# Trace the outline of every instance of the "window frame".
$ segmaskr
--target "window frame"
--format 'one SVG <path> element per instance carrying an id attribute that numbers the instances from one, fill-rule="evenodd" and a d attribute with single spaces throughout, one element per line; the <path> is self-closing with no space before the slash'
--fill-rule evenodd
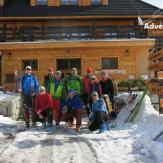
<path id="1" fill-rule="evenodd" d="M 101 0 L 91 0 L 91 5 L 102 5 L 102 3 Z M 95 1 L 97 1 L 96 3 Z M 99 1 L 99 2 L 98 2 Z"/>
<path id="2" fill-rule="evenodd" d="M 67 6 L 68 5 L 78 5 L 78 0 L 60 0 L 60 4 L 63 5 Z M 67 1 L 68 2 L 63 2 L 63 1 Z M 75 1 L 77 2 L 72 2 Z"/>
<path id="3" fill-rule="evenodd" d="M 5 78 L 6 83 L 9 84 L 14 84 L 15 82 L 15 77 L 14 73 L 6 73 Z M 10 79 L 8 78 L 11 78 L 11 81 L 9 81 Z M 10 77 L 10 75 L 11 75 L 11 76 Z"/>
<path id="4" fill-rule="evenodd" d="M 119 58 L 117 56 L 109 57 L 102 56 L 101 59 L 101 69 L 107 69 L 114 70 L 118 70 L 119 68 Z M 110 68 L 103 67 L 103 59 L 116 59 L 117 61 L 116 69 L 115 67 L 113 68 L 112 68 L 108 67 Z"/>
<path id="5" fill-rule="evenodd" d="M 47 7 L 48 3 L 48 0 L 43 0 L 41 1 L 46 1 L 41 3 L 42 2 L 38 2 L 42 0 L 36 0 L 36 5 L 39 6 L 45 6 L 46 5 Z"/>

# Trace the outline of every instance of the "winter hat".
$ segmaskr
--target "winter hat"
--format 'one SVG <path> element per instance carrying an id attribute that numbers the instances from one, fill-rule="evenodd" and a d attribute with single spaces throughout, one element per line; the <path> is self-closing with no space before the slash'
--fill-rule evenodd
<path id="1" fill-rule="evenodd" d="M 95 91 L 93 91 L 91 95 L 92 96 L 96 96 L 94 95 L 98 96 L 98 93 Z"/>
<path id="2" fill-rule="evenodd" d="M 92 73 L 93 72 L 92 68 L 88 68 L 87 71 L 87 73 Z"/>
<path id="3" fill-rule="evenodd" d="M 97 78 L 94 74 L 92 77 L 91 75 L 91 80 L 97 80 Z"/>
<path id="4" fill-rule="evenodd" d="M 46 91 L 45 87 L 43 86 L 39 86 L 39 91 L 44 90 L 42 91 Z"/>
<path id="5" fill-rule="evenodd" d="M 61 71 L 56 71 L 57 76 L 58 75 L 61 75 Z"/>
<path id="6" fill-rule="evenodd" d="M 27 70 L 28 69 L 32 70 L 31 66 L 28 65 L 28 67 L 27 65 L 25 69 Z"/>

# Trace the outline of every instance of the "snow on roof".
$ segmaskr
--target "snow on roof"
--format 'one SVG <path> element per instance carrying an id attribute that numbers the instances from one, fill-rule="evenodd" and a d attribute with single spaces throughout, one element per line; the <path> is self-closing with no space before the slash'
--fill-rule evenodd
<path id="1" fill-rule="evenodd" d="M 160 8 L 163 9 L 163 1 L 161 0 L 141 0 L 147 3 Z"/>

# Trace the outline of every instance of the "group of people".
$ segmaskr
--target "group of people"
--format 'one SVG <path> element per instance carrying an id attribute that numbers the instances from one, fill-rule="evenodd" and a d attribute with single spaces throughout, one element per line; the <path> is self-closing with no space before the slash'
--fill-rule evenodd
<path id="1" fill-rule="evenodd" d="M 76 119 L 76 126 L 75 130 L 79 132 L 82 122 L 82 111 L 85 105 L 89 119 L 88 128 L 92 131 L 99 130 L 99 132 L 104 132 L 109 130 L 109 116 L 108 103 L 104 100 L 103 96 L 104 94 L 109 97 L 112 110 L 114 110 L 114 95 L 115 91 L 114 84 L 107 70 L 101 70 L 101 79 L 99 82 L 97 78 L 93 73 L 92 67 L 87 69 L 86 75 L 83 79 L 79 76 L 76 68 L 71 68 L 71 74 L 67 78 L 63 79 L 61 70 L 54 72 L 53 68 L 49 68 L 48 74 L 44 79 L 44 85 L 40 86 L 39 85 L 37 78 L 33 75 L 31 66 L 27 66 L 25 70 L 24 76 L 20 79 L 16 73 L 19 85 L 16 91 L 21 92 L 24 110 L 24 118 L 27 129 L 30 127 L 29 116 L 29 108 L 32 108 L 32 125 L 35 126 L 37 121 L 41 122 L 44 128 L 53 128 L 53 118 L 55 121 L 55 125 L 59 127 L 60 121 L 66 121 L 71 128 L 74 124 L 74 120 Z"/>

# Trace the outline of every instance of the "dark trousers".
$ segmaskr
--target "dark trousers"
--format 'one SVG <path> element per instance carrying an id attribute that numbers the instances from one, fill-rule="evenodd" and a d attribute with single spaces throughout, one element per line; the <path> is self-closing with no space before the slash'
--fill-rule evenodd
<path id="1" fill-rule="evenodd" d="M 94 120 L 91 124 L 91 125 L 88 126 L 89 130 L 94 131 L 98 130 L 102 124 L 108 121 L 109 119 L 109 115 L 106 113 L 98 111 L 94 112 L 95 116 L 94 114 L 95 118 Z"/>
<path id="2" fill-rule="evenodd" d="M 35 119 L 34 116 L 35 118 L 34 108 L 34 104 L 35 96 L 31 97 L 33 96 L 27 95 L 22 95 L 22 99 L 24 112 L 24 120 L 26 124 L 27 127 L 29 127 L 29 116 L 30 118 L 29 114 L 29 110 L 31 110 L 32 114 L 32 123 L 35 123 Z"/>
<path id="3" fill-rule="evenodd" d="M 41 114 L 43 117 L 43 119 L 40 119 L 38 115 L 35 113 L 35 122 L 37 122 L 38 121 L 43 123 L 44 122 L 48 122 L 50 124 L 54 123 L 53 122 L 53 113 L 51 108 L 49 108 L 45 109 L 45 110 L 41 112 Z"/>
<path id="4" fill-rule="evenodd" d="M 68 122 L 70 122 L 68 121 L 73 122 L 73 119 L 76 118 L 76 127 L 80 127 L 82 122 L 81 117 L 82 119 L 82 110 L 80 109 L 75 109 L 77 110 L 72 110 L 62 115 L 62 121 Z"/>
<path id="5" fill-rule="evenodd" d="M 83 99 L 84 103 L 86 107 L 87 113 L 89 115 L 91 111 L 90 110 L 92 106 L 93 101 L 92 100 L 91 98 L 90 100 L 88 94 L 84 94 Z M 88 106 L 89 103 L 89 108 Z"/>

